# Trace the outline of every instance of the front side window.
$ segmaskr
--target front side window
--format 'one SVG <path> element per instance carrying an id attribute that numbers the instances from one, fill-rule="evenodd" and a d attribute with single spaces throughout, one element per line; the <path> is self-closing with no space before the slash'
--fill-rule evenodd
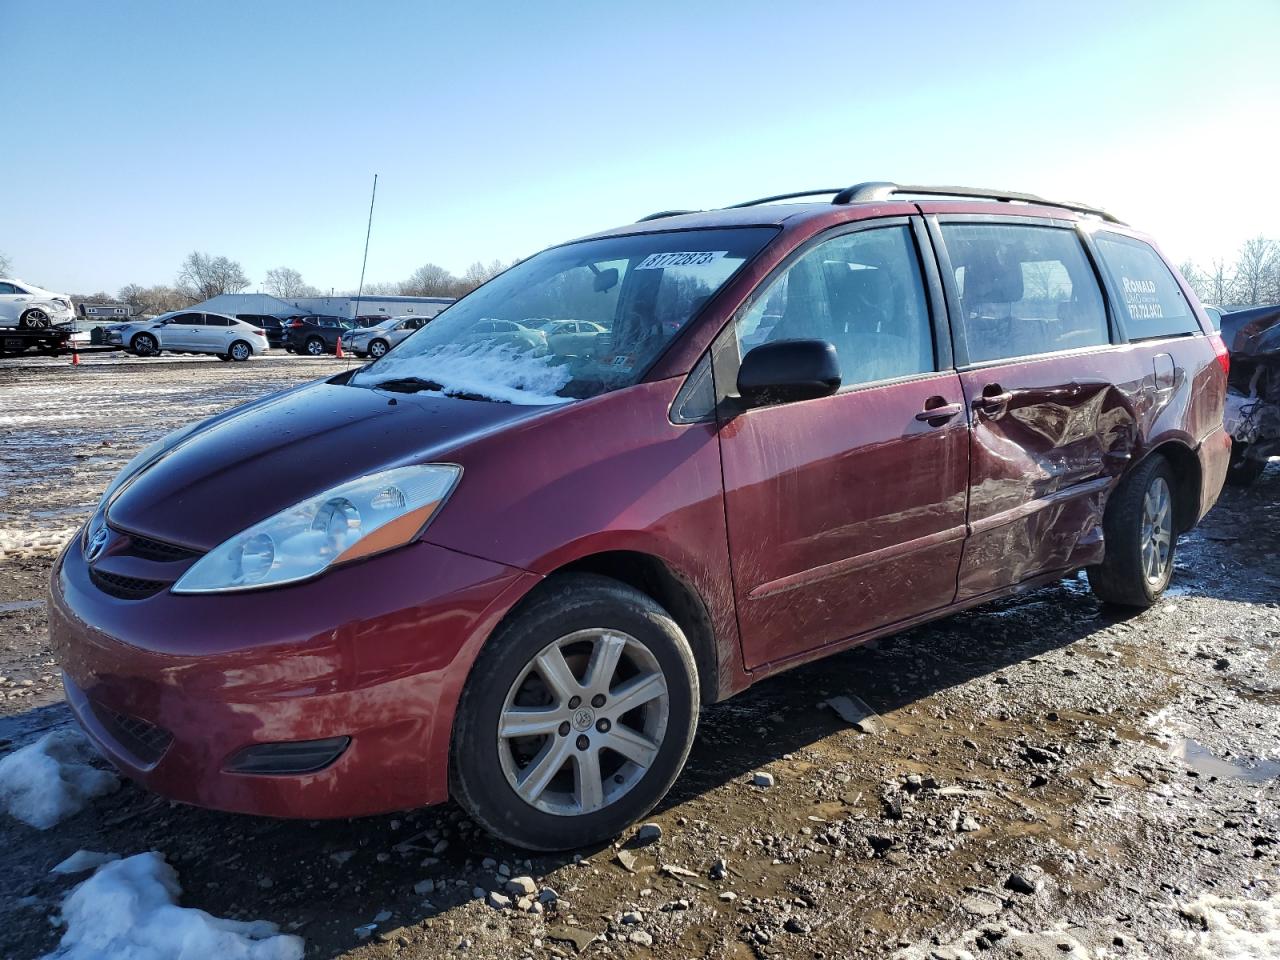
<path id="1" fill-rule="evenodd" d="M 1099 256 L 1119 297 L 1124 316 L 1126 333 L 1132 340 L 1138 340 L 1200 332 L 1199 324 L 1190 305 L 1168 267 L 1156 251 L 1143 241 L 1107 232 L 1098 232 L 1093 236 Z"/>
<path id="2" fill-rule="evenodd" d="M 177 325 L 203 325 L 204 321 L 202 315 L 197 313 L 183 313 L 175 316 L 167 322 Z"/>
<path id="3" fill-rule="evenodd" d="M 915 243 L 908 226 L 893 226 L 853 232 L 819 243 L 796 260 L 754 299 L 735 325 L 740 355 L 763 343 L 789 339 L 818 339 L 830 342 L 836 349 L 844 386 L 890 379 L 936 370 L 929 312 Z"/>
<path id="4" fill-rule="evenodd" d="M 969 362 L 983 362 L 1107 344 L 1110 340 L 1105 305 L 1096 277 L 1077 235 L 1072 229 L 1005 223 L 943 223 L 941 230 L 951 262 L 962 311 L 961 327 Z"/>
<path id="5" fill-rule="evenodd" d="M 410 391 L 435 390 L 452 396 L 526 404 L 545 404 L 590 397 L 637 383 L 656 359 L 727 281 L 777 234 L 770 226 L 662 232 L 579 241 L 544 251 L 511 268 L 463 298 L 388 354 L 351 377 L 350 385 Z M 548 335 L 560 321 L 585 321 L 595 324 L 589 344 Z"/>
<path id="6" fill-rule="evenodd" d="M 4 282 L 0 282 L 0 295 L 12 295 L 18 293 L 17 288 L 12 284 Z"/>

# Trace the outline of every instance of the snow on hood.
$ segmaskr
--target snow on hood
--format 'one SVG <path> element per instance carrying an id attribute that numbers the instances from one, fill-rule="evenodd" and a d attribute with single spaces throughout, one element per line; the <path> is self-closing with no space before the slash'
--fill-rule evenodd
<path id="1" fill-rule="evenodd" d="M 568 366 L 555 363 L 550 356 L 537 356 L 514 345 L 482 341 L 474 344 L 447 344 L 420 354 L 389 354 L 374 367 L 360 373 L 353 381 L 365 386 L 375 386 L 384 381 L 407 377 L 418 378 L 439 383 L 447 394 L 469 394 L 497 401 L 528 405 L 548 405 L 568 402 L 567 398 L 556 395 L 572 379 Z"/>
<path id="2" fill-rule="evenodd" d="M 93 767 L 89 762 L 96 754 L 86 738 L 78 730 L 67 728 L 48 733 L 39 740 L 0 759 L 0 809 L 38 829 L 44 830 L 79 812 L 94 798 L 118 789 L 119 780 L 113 773 Z"/>
<path id="3" fill-rule="evenodd" d="M 181 890 L 176 873 L 159 852 L 151 851 L 108 863 L 70 893 L 62 905 L 62 918 L 67 927 L 58 948 L 43 960 L 157 960 L 182 957 L 206 957 L 218 960 L 302 960 L 305 945 L 301 937 L 279 934 L 278 925 L 265 921 L 238 921 L 214 917 L 202 910 L 176 905 Z"/>

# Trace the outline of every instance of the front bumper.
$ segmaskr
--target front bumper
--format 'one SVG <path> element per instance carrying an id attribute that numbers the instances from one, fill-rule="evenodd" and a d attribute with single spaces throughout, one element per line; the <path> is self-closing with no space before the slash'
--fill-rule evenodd
<path id="1" fill-rule="evenodd" d="M 321 818 L 359 816 L 412 808 L 446 800 L 448 755 L 454 709 L 479 646 L 505 612 L 538 579 L 535 575 L 421 542 L 338 570 L 311 582 L 273 590 L 208 596 L 176 596 L 166 591 L 143 600 L 120 600 L 103 593 L 91 582 L 77 537 L 54 568 L 49 607 L 51 642 L 63 668 L 68 701 L 85 732 L 125 775 L 172 799 L 221 810 L 282 817 Z M 229 773 L 227 763 L 247 746 L 350 736 L 350 743 L 330 766 L 297 775 Z"/>

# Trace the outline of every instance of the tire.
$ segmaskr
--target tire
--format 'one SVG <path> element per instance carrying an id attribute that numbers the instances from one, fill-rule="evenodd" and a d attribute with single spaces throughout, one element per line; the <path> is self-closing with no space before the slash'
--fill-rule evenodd
<path id="1" fill-rule="evenodd" d="M 368 350 L 368 355 L 376 360 L 385 355 L 390 348 L 388 343 L 384 340 L 380 339 L 375 339 L 370 342 Z"/>
<path id="2" fill-rule="evenodd" d="M 1127 607 L 1146 608 L 1157 602 L 1170 582 L 1176 552 L 1177 530 L 1174 514 L 1176 479 L 1172 466 L 1163 456 L 1155 455 L 1140 463 L 1124 480 L 1108 504 L 1104 518 L 1105 557 L 1102 563 L 1088 568 L 1087 574 L 1092 591 L 1103 602 Z"/>
<path id="3" fill-rule="evenodd" d="M 228 350 L 228 355 L 230 359 L 236 362 L 244 362 L 250 359 L 252 355 L 252 349 L 249 344 L 241 340 L 237 340 L 232 343 Z"/>
<path id="4" fill-rule="evenodd" d="M 25 312 L 20 318 L 19 327 L 23 329 L 46 329 L 52 326 L 49 316 L 44 311 L 37 308 L 33 308 Z"/>
<path id="5" fill-rule="evenodd" d="M 158 343 L 153 335 L 146 333 L 139 333 L 134 336 L 130 342 L 130 348 L 135 355 L 143 357 L 151 357 L 159 354 Z"/>
<path id="6" fill-rule="evenodd" d="M 1228 470 L 1226 476 L 1226 482 L 1232 486 L 1243 487 L 1252 486 L 1260 477 L 1266 469 L 1267 463 L 1265 459 L 1246 458 L 1247 445 L 1233 439 Z"/>
<path id="7" fill-rule="evenodd" d="M 304 348 L 306 353 L 311 356 L 321 356 L 328 352 L 324 340 L 319 337 L 310 337 L 305 341 Z"/>
<path id="8" fill-rule="evenodd" d="M 575 574 L 558 578 L 498 629 L 480 653 L 468 679 L 456 714 L 451 754 L 451 792 L 479 824 L 504 841 L 530 850 L 559 850 L 598 843 L 614 837 L 653 808 L 669 790 L 685 764 L 694 737 L 700 700 L 697 671 L 689 644 L 672 617 L 649 597 L 622 583 L 597 575 Z M 550 704 L 550 717 L 535 718 L 544 729 L 528 737 L 499 736 L 500 719 Z M 605 650 L 614 653 L 615 670 L 593 683 L 587 669 Z M 579 758 L 592 758 L 599 776 L 586 778 L 596 789 L 582 789 Z M 538 664 L 565 666 L 558 695 Z M 632 698 L 623 706 L 615 695 L 631 686 Z M 612 743 L 626 748 L 631 758 L 609 748 Z"/>
<path id="9" fill-rule="evenodd" d="M 216 355 L 220 361 L 229 361 L 232 359 L 228 354 L 222 353 Z"/>

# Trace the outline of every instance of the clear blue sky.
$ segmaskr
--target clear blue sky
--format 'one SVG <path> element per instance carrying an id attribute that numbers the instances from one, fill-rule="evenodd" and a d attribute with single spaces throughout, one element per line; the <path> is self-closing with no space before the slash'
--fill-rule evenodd
<path id="1" fill-rule="evenodd" d="M 256 286 L 272 266 L 291 265 L 318 287 L 355 287 L 371 178 L 381 175 L 368 278 L 398 280 L 428 260 L 459 272 L 473 260 L 525 256 L 544 246 L 668 207 L 708 207 L 782 191 L 876 179 L 1003 186 L 1099 203 L 1155 234 L 1174 258 L 1232 256 L 1241 241 L 1260 232 L 1280 237 L 1280 69 L 1280 1 L 967 3 L 650 2 L 628 6 L 602 3 L 176 2 L 0 0 L 5 131 L 0 148 L 0 245 L 19 277 L 74 293 L 172 281 L 184 255 L 196 249 L 239 259 Z"/>

